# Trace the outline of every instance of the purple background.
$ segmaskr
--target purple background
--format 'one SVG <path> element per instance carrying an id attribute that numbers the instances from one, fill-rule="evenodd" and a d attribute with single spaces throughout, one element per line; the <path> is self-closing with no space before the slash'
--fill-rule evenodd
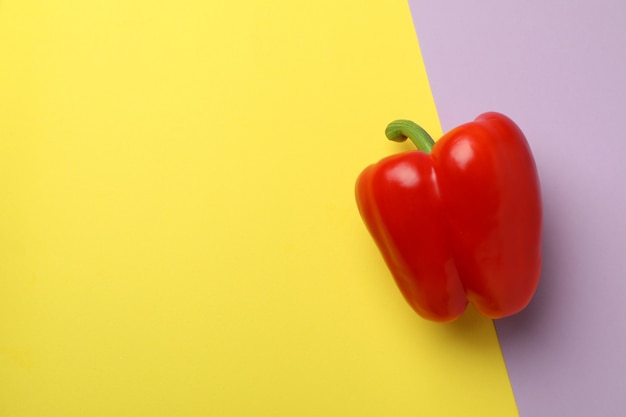
<path id="1" fill-rule="evenodd" d="M 488 0 L 466 1 L 441 1 L 409 0 L 426 67 L 444 131 L 470 120 L 486 110 L 500 111 L 512 117 L 526 133 L 538 164 L 544 199 L 544 265 L 541 283 L 534 300 L 525 311 L 514 317 L 497 321 L 496 326 L 521 417 L 564 416 L 626 416 L 626 156 L 626 3 L 622 0 L 566 1 L 547 0 L 505 1 Z"/>

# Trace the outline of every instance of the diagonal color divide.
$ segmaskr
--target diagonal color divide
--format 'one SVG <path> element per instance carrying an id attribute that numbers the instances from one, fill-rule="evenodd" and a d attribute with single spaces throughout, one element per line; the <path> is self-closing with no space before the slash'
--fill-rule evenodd
<path id="1" fill-rule="evenodd" d="M 447 327 L 420 320 L 403 301 L 359 217 L 354 199 L 354 182 L 361 169 L 384 156 L 407 148 L 384 139 L 385 124 L 396 118 L 416 118 L 435 135 L 441 131 L 405 0 L 294 2 L 290 0 L 203 1 L 163 2 L 156 7 L 152 1 L 31 2 L 2 0 L 0 8 L 0 415 L 17 417 L 244 416 L 465 416 L 508 417 L 518 415 L 492 322 L 471 313 Z"/>
<path id="2" fill-rule="evenodd" d="M 521 417 L 549 417 L 558 415 L 575 417 L 623 415 L 626 405 L 626 321 L 626 281 L 623 274 L 626 269 L 626 188 L 624 184 L 626 143 L 622 137 L 626 92 L 626 49 L 625 2 L 614 0 L 568 2 L 531 0 L 523 2 L 463 1 L 441 2 L 410 0 L 413 15 L 432 89 L 444 130 L 471 119 L 484 110 L 497 110 L 508 114 L 518 122 L 527 135 L 536 157 L 542 182 L 545 207 L 544 265 L 542 281 L 535 299 L 523 314 L 495 323 Z"/>

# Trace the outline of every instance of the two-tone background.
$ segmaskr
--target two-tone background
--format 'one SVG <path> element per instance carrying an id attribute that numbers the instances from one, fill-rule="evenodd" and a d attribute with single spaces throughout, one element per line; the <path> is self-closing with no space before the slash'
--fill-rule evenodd
<path id="1" fill-rule="evenodd" d="M 617 416 L 626 408 L 623 309 L 626 230 L 622 127 L 626 99 L 623 6 L 617 1 L 438 2 L 406 1 L 231 2 L 65 1 L 1 0 L 0 5 L 0 417 L 75 416 L 415 416 Z M 539 166 L 545 205 L 544 273 L 536 298 L 523 314 L 493 323 L 470 311 L 456 323 L 441 325 L 422 321 L 404 304 L 356 211 L 352 188 L 360 169 L 384 156 L 411 148 L 384 140 L 384 126 L 393 119 L 408 118 L 420 123 L 435 136 L 488 110 L 502 111 L 517 121 L 527 135 Z"/>

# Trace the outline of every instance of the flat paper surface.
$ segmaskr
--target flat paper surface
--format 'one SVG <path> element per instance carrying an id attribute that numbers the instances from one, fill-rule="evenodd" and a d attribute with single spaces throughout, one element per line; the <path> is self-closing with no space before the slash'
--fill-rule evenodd
<path id="1" fill-rule="evenodd" d="M 441 133 L 406 2 L 378 1 L 261 2 L 191 1 L 157 4 L 145 1 L 37 2 L 4 0 L 0 5 L 0 390 L 0 415 L 15 417 L 121 416 L 515 416 L 516 410 L 492 322 L 471 313 L 450 326 L 424 322 L 405 305 L 357 213 L 353 195 L 354 180 L 362 168 L 388 154 L 411 148 L 386 141 L 383 134 L 386 124 L 395 118 L 413 118 L 437 136 Z"/>
<path id="2" fill-rule="evenodd" d="M 536 296 L 527 309 L 517 316 L 497 321 L 496 326 L 521 417 L 554 417 L 623 416 L 626 409 L 626 304 L 623 299 L 626 292 L 626 187 L 625 142 L 622 134 L 626 99 L 626 27 L 623 22 L 626 11 L 626 2 L 615 0 L 564 2 L 532 0 L 522 2 L 464 1 L 439 2 L 411 0 L 413 15 L 433 93 L 444 129 L 449 129 L 487 110 L 501 111 L 512 117 L 526 133 L 536 159 L 543 190 L 545 220 L 543 273 Z"/>

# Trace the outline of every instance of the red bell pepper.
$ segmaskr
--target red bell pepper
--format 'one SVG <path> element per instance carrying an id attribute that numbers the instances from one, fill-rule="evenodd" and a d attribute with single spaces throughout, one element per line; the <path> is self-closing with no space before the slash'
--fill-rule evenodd
<path id="1" fill-rule="evenodd" d="M 427 319 L 440 322 L 454 321 L 464 312 L 469 301 L 481 313 L 490 318 L 501 318 L 517 313 L 527 306 L 535 292 L 541 272 L 542 211 L 539 181 L 534 160 L 524 134 L 512 120 L 501 114 L 492 112 L 481 115 L 473 121 L 452 130 L 435 143 L 423 129 L 410 121 L 402 120 L 391 123 L 386 130 L 387 137 L 394 141 L 412 140 L 419 149 L 390 156 L 366 168 L 357 179 L 356 200 L 361 215 L 405 299 L 418 314 Z"/>

